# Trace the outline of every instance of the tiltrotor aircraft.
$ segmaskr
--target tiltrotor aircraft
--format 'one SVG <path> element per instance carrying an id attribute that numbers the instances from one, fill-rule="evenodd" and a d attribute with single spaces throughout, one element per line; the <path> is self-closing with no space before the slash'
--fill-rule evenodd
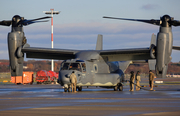
<path id="1" fill-rule="evenodd" d="M 98 35 L 96 50 L 80 50 L 62 49 L 40 48 L 30 47 L 30 45 L 26 43 L 26 39 L 23 30 L 23 26 L 38 22 L 45 22 L 36 20 L 46 19 L 51 17 L 45 17 L 31 20 L 27 20 L 17 15 L 16 15 L 9 21 L 1 21 L 0 25 L 8 26 L 12 25 L 11 31 L 8 35 L 8 44 L 9 56 L 11 72 L 11 76 L 17 77 L 22 76 L 24 55 L 26 52 L 26 57 L 30 58 L 51 59 L 64 60 L 61 65 L 58 82 L 62 86 L 64 86 L 64 92 L 70 91 L 70 83 L 69 76 L 74 70 L 78 80 L 77 85 L 78 90 L 81 91 L 83 86 L 98 86 L 108 88 L 114 88 L 115 91 L 119 90 L 121 91 L 123 90 L 124 72 L 129 65 L 131 61 L 142 60 L 148 60 L 150 64 L 154 64 L 150 62 L 154 60 L 157 62 L 156 63 L 153 68 L 156 69 L 157 77 L 164 78 L 167 72 L 168 64 L 171 60 L 171 56 L 172 48 L 180 50 L 180 47 L 176 46 L 173 46 L 172 27 L 170 26 L 180 26 L 180 21 L 174 20 L 171 16 L 165 15 L 158 20 L 144 20 L 130 19 L 107 17 L 103 17 L 106 18 L 117 19 L 134 21 L 138 21 L 152 24 L 160 26 L 160 29 L 156 40 L 156 35 L 152 35 L 151 43 L 150 47 L 145 48 L 125 49 L 118 49 L 102 50 L 102 35 Z"/>

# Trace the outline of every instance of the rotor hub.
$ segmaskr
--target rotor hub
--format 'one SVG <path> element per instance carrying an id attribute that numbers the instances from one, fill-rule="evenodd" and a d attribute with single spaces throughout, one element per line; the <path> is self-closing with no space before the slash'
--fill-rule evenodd
<path id="1" fill-rule="evenodd" d="M 173 17 L 172 19 L 169 15 L 165 15 L 159 19 L 162 21 L 161 26 L 164 27 L 171 27 L 171 23 L 173 19 Z"/>
<path id="2" fill-rule="evenodd" d="M 12 27 L 22 27 L 22 24 L 20 23 L 22 19 L 19 15 L 15 15 L 12 19 Z"/>

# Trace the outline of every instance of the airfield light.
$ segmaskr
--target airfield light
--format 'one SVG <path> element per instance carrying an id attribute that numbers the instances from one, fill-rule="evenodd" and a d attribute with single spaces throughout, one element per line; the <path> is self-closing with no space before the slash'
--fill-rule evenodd
<path id="1" fill-rule="evenodd" d="M 53 14 L 59 14 L 61 12 L 59 11 L 54 11 L 54 9 L 49 9 L 52 11 L 42 11 L 46 14 L 51 14 L 51 43 L 53 49 Z M 54 71 L 54 62 L 52 58 L 51 65 L 51 70 Z"/>

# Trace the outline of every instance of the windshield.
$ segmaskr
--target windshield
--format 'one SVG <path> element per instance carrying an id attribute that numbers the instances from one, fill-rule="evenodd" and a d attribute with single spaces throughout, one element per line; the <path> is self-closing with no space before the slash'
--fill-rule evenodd
<path id="1" fill-rule="evenodd" d="M 79 63 L 63 63 L 61 67 L 61 70 L 74 70 L 81 71 L 82 73 L 81 64 Z"/>
<path id="2" fill-rule="evenodd" d="M 61 67 L 61 70 L 68 70 L 69 66 L 70 63 L 63 63 Z"/>
<path id="3" fill-rule="evenodd" d="M 69 69 L 70 70 L 74 70 L 81 71 L 81 68 L 79 63 L 71 63 Z"/>

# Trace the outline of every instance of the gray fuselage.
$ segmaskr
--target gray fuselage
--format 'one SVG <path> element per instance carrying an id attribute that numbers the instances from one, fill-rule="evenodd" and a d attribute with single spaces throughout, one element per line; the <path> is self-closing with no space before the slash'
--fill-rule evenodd
<path id="1" fill-rule="evenodd" d="M 113 87 L 120 83 L 122 83 L 124 78 L 124 74 L 122 70 L 120 68 L 119 70 L 118 62 L 107 62 L 107 63 L 102 60 L 85 61 L 81 60 L 75 60 L 71 59 L 73 60 L 66 60 L 62 62 L 60 71 L 59 72 L 59 83 L 62 85 L 60 86 L 69 87 L 71 83 L 70 82 L 69 77 L 74 70 L 77 77 L 77 86 L 99 86 L 108 87 Z"/>

